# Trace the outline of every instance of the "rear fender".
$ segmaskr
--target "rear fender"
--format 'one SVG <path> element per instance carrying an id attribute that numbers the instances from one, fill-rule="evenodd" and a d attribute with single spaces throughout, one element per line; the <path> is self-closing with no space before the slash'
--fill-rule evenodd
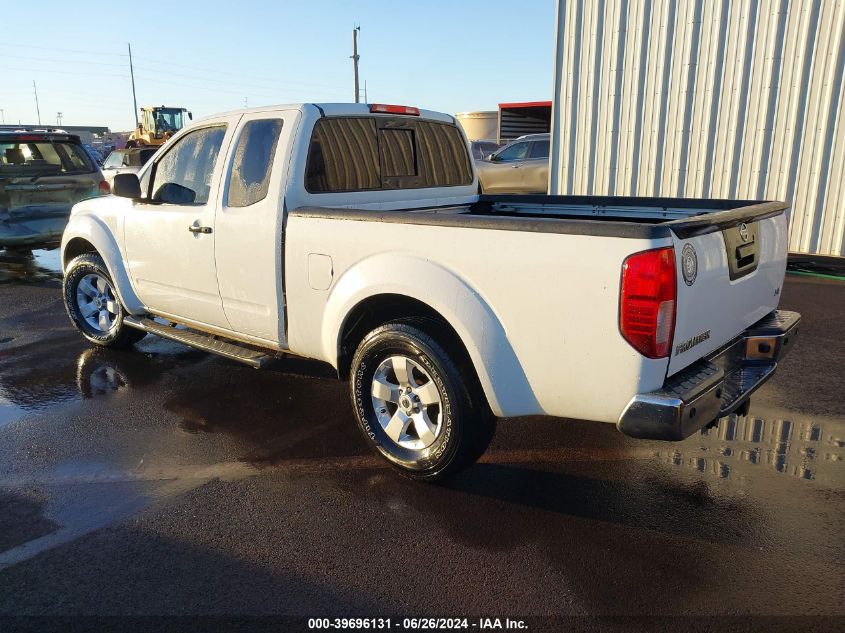
<path id="1" fill-rule="evenodd" d="M 327 302 L 322 327 L 323 358 L 337 367 L 343 329 L 347 315 L 361 302 L 371 297 L 384 294 L 407 296 L 428 305 L 447 321 L 456 331 L 469 355 L 491 408 L 496 416 L 513 416 L 542 413 L 541 409 L 502 325 L 491 308 L 480 295 L 454 273 L 430 261 L 411 256 L 381 254 L 364 260 L 346 270 L 333 287 Z"/>

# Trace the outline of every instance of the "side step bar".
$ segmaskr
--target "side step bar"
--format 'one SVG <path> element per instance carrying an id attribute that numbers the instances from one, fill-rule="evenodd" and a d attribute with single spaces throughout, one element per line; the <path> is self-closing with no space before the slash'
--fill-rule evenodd
<path id="1" fill-rule="evenodd" d="M 265 353 L 254 349 L 231 342 L 222 341 L 212 336 L 159 323 L 149 318 L 130 316 L 124 316 L 124 325 L 137 329 L 205 351 L 244 363 L 258 369 L 263 368 L 276 359 L 274 355 Z"/>

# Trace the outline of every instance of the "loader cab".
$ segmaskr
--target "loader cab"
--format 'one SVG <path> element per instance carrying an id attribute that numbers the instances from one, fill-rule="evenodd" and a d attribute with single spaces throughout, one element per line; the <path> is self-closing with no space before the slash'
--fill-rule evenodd
<path id="1" fill-rule="evenodd" d="M 161 106 L 163 107 L 147 108 L 143 109 L 143 126 L 147 130 L 156 138 L 161 138 L 165 135 L 172 135 L 179 131 L 184 126 L 185 120 L 184 114 L 191 115 L 184 108 L 172 108 Z"/>
<path id="2" fill-rule="evenodd" d="M 157 107 L 141 107 L 141 119 L 138 127 L 130 137 L 128 147 L 141 146 L 157 146 L 162 144 L 184 127 L 186 122 L 185 115 L 192 120 L 192 113 L 183 108 L 159 106 Z"/>

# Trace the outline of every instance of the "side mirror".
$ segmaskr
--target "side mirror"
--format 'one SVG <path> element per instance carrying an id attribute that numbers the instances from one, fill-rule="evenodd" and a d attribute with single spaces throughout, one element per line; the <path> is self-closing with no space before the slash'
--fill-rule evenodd
<path id="1" fill-rule="evenodd" d="M 140 199 L 142 194 L 139 180 L 136 174 L 132 173 L 119 173 L 115 175 L 112 188 L 112 193 L 117 196 L 133 199 Z"/>
<path id="2" fill-rule="evenodd" d="M 191 119 L 192 121 L 192 112 L 188 111 L 187 113 L 190 121 Z"/>
<path id="3" fill-rule="evenodd" d="M 499 160 L 496 154 L 495 153 L 491 153 L 484 159 L 490 162 L 496 162 Z"/>

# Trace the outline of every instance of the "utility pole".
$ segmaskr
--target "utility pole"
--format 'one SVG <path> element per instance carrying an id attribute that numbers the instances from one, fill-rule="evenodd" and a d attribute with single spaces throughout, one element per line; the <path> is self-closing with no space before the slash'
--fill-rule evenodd
<path id="1" fill-rule="evenodd" d="M 40 113 L 40 109 L 38 101 L 37 89 L 35 80 L 33 80 L 33 84 L 35 99 L 36 107 L 37 111 L 38 123 L 39 127 L 41 124 Z"/>
<path id="2" fill-rule="evenodd" d="M 350 57 L 353 59 L 354 73 L 355 104 L 360 102 L 359 89 L 359 75 L 358 64 L 360 56 L 358 54 L 357 41 L 358 35 L 361 29 L 360 26 L 356 26 L 353 30 L 353 55 Z"/>
<path id="3" fill-rule="evenodd" d="M 248 98 L 246 95 L 244 98 L 244 108 L 248 108 Z"/>
<path id="4" fill-rule="evenodd" d="M 134 111 L 134 116 L 136 123 L 135 127 L 137 128 L 139 124 L 138 115 L 138 111 L 136 95 L 134 77 L 134 70 L 132 60 L 131 43 L 126 44 L 128 47 L 130 68 L 130 72 L 132 84 L 133 99 Z"/>
<path id="5" fill-rule="evenodd" d="M 60 127 L 61 127 L 61 120 L 63 117 L 62 112 L 57 112 L 57 126 Z"/>
<path id="6" fill-rule="evenodd" d="M 368 100 L 367 85 L 367 81 L 365 79 L 364 94 L 364 101 L 365 103 L 369 103 Z"/>
<path id="7" fill-rule="evenodd" d="M 5 118 L 4 111 L 1 107 L 0 109 L 0 118 L 2 118 L 2 124 L 5 124 Z"/>

